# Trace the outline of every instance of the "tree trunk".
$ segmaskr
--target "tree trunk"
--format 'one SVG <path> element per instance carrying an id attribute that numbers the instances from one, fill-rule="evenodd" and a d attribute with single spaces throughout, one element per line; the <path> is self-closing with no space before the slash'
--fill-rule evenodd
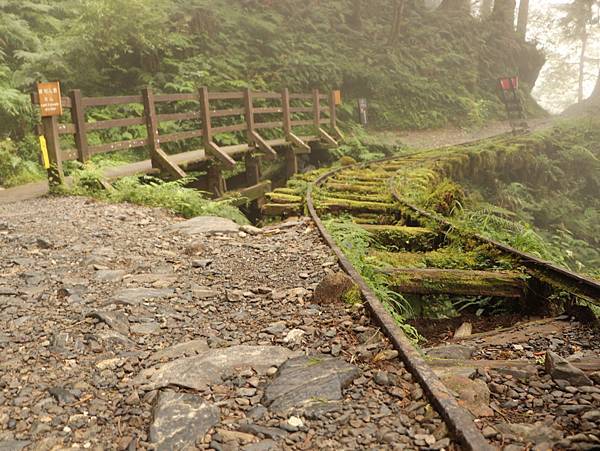
<path id="1" fill-rule="evenodd" d="M 471 0 L 443 0 L 442 4 L 440 5 L 439 10 L 443 11 L 454 12 L 458 12 L 466 14 L 470 14 L 471 10 Z"/>
<path id="2" fill-rule="evenodd" d="M 518 17 L 517 32 L 518 36 L 525 40 L 526 40 L 527 31 L 529 14 L 529 0 L 520 0 L 519 12 Z"/>
<path id="3" fill-rule="evenodd" d="M 480 10 L 480 14 L 482 18 L 487 18 L 491 15 L 492 11 L 493 4 L 493 0 L 481 0 Z"/>
<path id="4" fill-rule="evenodd" d="M 394 15 L 392 27 L 388 43 L 390 45 L 394 45 L 398 38 L 401 30 L 401 26 L 402 20 L 404 16 L 404 12 L 406 4 L 406 0 L 396 0 L 394 10 Z"/>
<path id="5" fill-rule="evenodd" d="M 592 94 L 589 99 L 591 103 L 598 104 L 600 105 L 600 69 L 599 72 L 598 77 L 595 88 Z"/>
<path id="6" fill-rule="evenodd" d="M 494 2 L 494 6 L 492 15 L 493 19 L 504 25 L 507 29 L 509 28 L 514 30 L 515 14 L 516 4 L 516 0 L 498 0 Z"/>
<path id="7" fill-rule="evenodd" d="M 587 49 L 588 39 L 588 34 L 585 30 L 581 38 L 581 49 L 579 63 L 578 91 L 578 103 L 583 102 L 584 98 L 584 90 L 585 68 L 585 57 Z"/>

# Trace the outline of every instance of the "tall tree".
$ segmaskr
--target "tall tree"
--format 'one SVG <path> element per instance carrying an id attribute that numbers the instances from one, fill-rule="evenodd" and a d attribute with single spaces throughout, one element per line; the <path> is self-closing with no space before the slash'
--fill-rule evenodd
<path id="1" fill-rule="evenodd" d="M 519 10 L 518 14 L 517 33 L 524 41 L 526 39 L 527 31 L 529 16 L 529 0 L 520 0 Z"/>
<path id="2" fill-rule="evenodd" d="M 493 4 L 493 0 L 481 0 L 480 7 L 480 13 L 481 17 L 486 18 L 490 16 L 492 12 Z"/>
<path id="3" fill-rule="evenodd" d="M 496 0 L 493 7 L 492 18 L 503 25 L 507 29 L 509 28 L 514 30 L 515 14 L 516 4 L 516 0 Z"/>
<path id="4" fill-rule="evenodd" d="M 397 40 L 400 34 L 402 21 L 404 17 L 404 14 L 407 1 L 405 0 L 395 0 L 394 5 L 394 13 L 392 26 L 388 42 L 389 45 L 393 45 Z"/>

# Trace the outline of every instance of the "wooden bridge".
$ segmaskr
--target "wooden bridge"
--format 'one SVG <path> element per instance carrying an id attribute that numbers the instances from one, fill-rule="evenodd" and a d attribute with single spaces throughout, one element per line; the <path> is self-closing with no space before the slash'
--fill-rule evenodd
<path id="1" fill-rule="evenodd" d="M 309 94 L 290 93 L 287 88 L 280 92 L 254 92 L 249 89 L 237 92 L 211 92 L 205 87 L 194 93 L 155 94 L 151 88 L 146 88 L 138 95 L 110 97 L 83 97 L 80 90 L 72 90 L 67 97 L 60 98 L 63 108 L 70 111 L 70 122 L 65 121 L 67 115 L 42 118 L 42 130 L 47 146 L 50 163 L 49 176 L 50 185 L 65 183 L 63 161 L 76 160 L 84 163 L 97 154 L 130 150 L 136 148 L 148 148 L 150 159 L 105 171 L 106 179 L 142 173 L 159 173 L 171 179 L 184 178 L 189 168 L 204 170 L 207 174 L 199 179 L 199 186 L 219 198 L 227 194 L 227 184 L 222 171 L 237 168 L 240 160 L 244 160 L 244 171 L 237 176 L 237 185 L 246 186 L 240 192 L 251 200 L 258 198 L 270 189 L 270 182 L 261 180 L 261 159 L 285 158 L 286 176 L 292 176 L 298 169 L 297 155 L 311 153 L 311 143 L 321 142 L 326 145 L 337 146 L 337 140 L 343 136 L 337 126 L 336 103 L 336 92 L 325 95 L 316 90 Z M 99 131 L 133 126 L 145 126 L 145 136 L 124 141 L 90 144 L 90 134 L 96 132 L 95 142 Z M 96 107 L 122 106 L 125 112 L 143 111 L 135 116 L 90 121 L 85 118 Z M 225 146 L 219 144 L 219 138 L 232 133 L 245 143 Z M 166 130 L 177 123 L 179 131 L 170 133 Z M 39 95 L 32 94 L 32 103 L 39 105 Z M 193 148 L 197 149 L 176 153 L 177 148 Z M 240 183 L 240 174 L 244 180 Z"/>

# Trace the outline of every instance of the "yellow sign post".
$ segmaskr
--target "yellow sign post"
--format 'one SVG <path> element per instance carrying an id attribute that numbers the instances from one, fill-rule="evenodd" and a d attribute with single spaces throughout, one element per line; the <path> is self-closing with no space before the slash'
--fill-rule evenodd
<path id="1" fill-rule="evenodd" d="M 341 91 L 339 90 L 335 90 L 334 93 L 335 105 L 340 105 L 342 102 Z"/>
<path id="2" fill-rule="evenodd" d="M 40 147 L 42 155 L 42 159 L 43 165 L 45 169 L 50 169 L 50 164 L 48 151 L 47 144 L 45 137 L 43 135 L 39 136 Z"/>

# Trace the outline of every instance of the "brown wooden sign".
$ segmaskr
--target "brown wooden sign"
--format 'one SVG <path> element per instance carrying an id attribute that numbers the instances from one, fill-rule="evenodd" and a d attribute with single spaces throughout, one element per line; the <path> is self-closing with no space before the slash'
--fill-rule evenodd
<path id="1" fill-rule="evenodd" d="M 42 117 L 61 116 L 63 113 L 61 97 L 60 83 L 58 82 L 37 83 L 37 87 L 39 99 L 40 112 Z"/>
<path id="2" fill-rule="evenodd" d="M 335 101 L 335 105 L 341 105 L 342 101 L 341 92 L 340 90 L 336 90 L 334 91 L 333 92 L 333 97 Z"/>

